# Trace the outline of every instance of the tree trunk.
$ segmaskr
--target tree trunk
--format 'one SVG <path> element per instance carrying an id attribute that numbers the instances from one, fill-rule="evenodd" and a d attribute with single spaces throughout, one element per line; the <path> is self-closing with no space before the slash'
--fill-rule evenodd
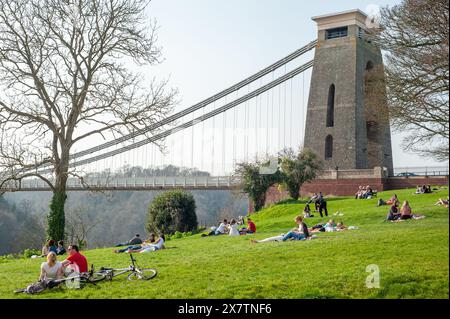
<path id="1" fill-rule="evenodd" d="M 48 217 L 48 224 L 47 235 L 48 239 L 53 239 L 57 241 L 64 239 L 65 217 L 64 207 L 65 199 L 66 194 L 64 190 L 55 190 L 50 204 L 50 211 Z"/>
<path id="2" fill-rule="evenodd" d="M 264 207 L 266 198 L 266 192 L 265 192 L 261 194 L 260 195 L 253 199 L 254 203 L 254 207 L 256 213 L 257 212 L 259 211 Z"/>
<path id="3" fill-rule="evenodd" d="M 66 194 L 66 186 L 68 175 L 67 176 L 68 166 L 68 160 L 66 165 L 60 165 L 56 170 L 56 176 L 55 187 L 53 193 L 52 199 L 50 203 L 50 211 L 47 218 L 48 220 L 47 239 L 52 239 L 56 241 L 64 240 L 65 234 L 65 210 L 64 212 L 65 201 L 67 197 Z M 63 167 L 62 169 L 59 167 Z"/>
<path id="4" fill-rule="evenodd" d="M 300 186 L 297 184 L 293 185 L 292 184 L 289 188 L 289 193 L 290 197 L 294 200 L 298 200 L 300 193 Z"/>

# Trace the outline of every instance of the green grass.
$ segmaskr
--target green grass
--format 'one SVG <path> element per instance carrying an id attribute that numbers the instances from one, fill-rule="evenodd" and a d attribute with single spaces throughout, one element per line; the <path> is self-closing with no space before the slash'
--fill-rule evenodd
<path id="1" fill-rule="evenodd" d="M 427 215 L 425 219 L 393 223 L 382 223 L 389 206 L 376 207 L 376 199 L 358 200 L 348 197 L 333 198 L 328 200 L 329 213 L 342 212 L 344 216 L 335 217 L 337 221 L 343 220 L 347 226 L 354 225 L 360 229 L 334 233 L 320 233 L 318 239 L 307 241 L 274 242 L 255 244 L 249 243 L 252 238 L 260 239 L 283 233 L 295 226 L 293 219 L 303 208 L 305 200 L 274 205 L 253 216 L 257 227 L 257 234 L 237 237 L 222 236 L 201 238 L 199 234 L 186 238 L 168 241 L 166 245 L 169 249 L 136 256 L 139 265 L 157 268 L 159 273 L 152 281 L 130 282 L 124 277 L 117 277 L 111 282 L 104 282 L 78 290 L 63 287 L 50 290 L 38 295 L 12 294 L 14 290 L 37 280 L 41 259 L 0 260 L 0 298 L 213 298 L 421 298 L 449 298 L 449 213 L 447 208 L 433 205 L 437 200 L 448 196 L 448 190 L 444 189 L 432 194 L 413 195 L 414 189 L 396 191 L 400 200 L 409 199 L 414 213 Z M 130 263 L 128 254 L 112 254 L 112 248 L 85 251 L 88 261 L 98 267 L 103 266 L 126 267 Z M 380 288 L 367 289 L 365 282 L 368 274 L 366 267 L 371 264 L 378 265 L 380 272 Z M 326 219 L 317 217 L 305 220 L 309 227 Z M 388 199 L 393 191 L 378 193 L 378 198 Z"/>

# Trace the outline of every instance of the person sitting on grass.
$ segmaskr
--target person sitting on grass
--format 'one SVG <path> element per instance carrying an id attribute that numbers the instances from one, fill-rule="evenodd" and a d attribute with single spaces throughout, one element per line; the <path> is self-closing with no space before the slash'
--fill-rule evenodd
<path id="1" fill-rule="evenodd" d="M 249 218 L 247 218 L 247 228 L 243 228 L 239 230 L 240 234 L 243 235 L 250 234 L 254 234 L 256 231 L 256 226 L 254 222 Z"/>
<path id="2" fill-rule="evenodd" d="M 286 234 L 281 241 L 285 241 L 291 238 L 295 240 L 299 240 L 306 239 L 310 236 L 309 233 L 307 225 L 305 224 L 303 220 L 303 216 L 299 215 L 293 220 L 300 226 L 296 229 L 294 229 Z"/>
<path id="3" fill-rule="evenodd" d="M 424 186 L 417 185 L 416 189 L 415 194 L 423 194 L 425 191 L 423 187 Z"/>
<path id="4" fill-rule="evenodd" d="M 400 210 L 400 217 L 397 221 L 401 221 L 409 219 L 422 219 L 426 217 L 424 215 L 416 214 L 412 214 L 412 210 L 410 206 L 408 201 L 404 201 L 404 202 Z"/>
<path id="5" fill-rule="evenodd" d="M 311 212 L 310 205 L 308 204 L 306 204 L 304 208 L 303 213 L 304 218 L 308 218 L 313 217 L 315 216 L 311 214 Z"/>
<path id="6" fill-rule="evenodd" d="M 371 199 L 373 195 L 373 191 L 371 187 L 369 186 L 371 185 L 367 185 L 365 189 L 365 191 L 363 195 L 363 198 L 366 199 Z"/>
<path id="7" fill-rule="evenodd" d="M 362 186 L 359 186 L 358 190 L 355 194 L 355 199 L 360 199 L 362 195 Z"/>
<path id="8" fill-rule="evenodd" d="M 63 270 L 62 272 L 63 267 L 61 262 L 57 261 L 57 256 L 55 252 L 52 251 L 47 254 L 47 262 L 43 262 L 41 265 L 40 270 L 41 268 L 40 274 L 39 281 L 46 280 L 55 279 L 59 279 L 63 277 Z"/>
<path id="9" fill-rule="evenodd" d="M 47 256 L 49 252 L 53 252 L 57 253 L 57 248 L 53 239 L 50 239 L 43 247 L 41 251 L 41 257 L 45 257 Z"/>
<path id="10" fill-rule="evenodd" d="M 77 245 L 71 244 L 73 245 L 68 246 L 67 252 L 68 250 L 69 255 L 62 263 L 63 269 L 66 274 L 72 272 L 74 272 L 83 273 L 88 271 L 88 263 L 86 257 L 79 253 L 79 249 Z"/>
<path id="11" fill-rule="evenodd" d="M 412 213 L 411 208 L 408 201 L 404 201 L 401 208 L 400 209 L 400 219 L 402 220 L 411 219 L 412 217 Z"/>
<path id="12" fill-rule="evenodd" d="M 449 198 L 448 196 L 446 200 L 444 200 L 440 198 L 434 205 L 435 206 L 442 205 L 448 208 L 449 202 Z"/>
<path id="13" fill-rule="evenodd" d="M 252 243 L 259 243 L 275 241 L 279 242 L 280 241 L 285 241 L 292 238 L 292 239 L 297 240 L 302 240 L 306 239 L 310 236 L 307 225 L 303 222 L 303 216 L 300 215 L 295 217 L 295 222 L 299 225 L 298 228 L 295 228 L 286 234 L 282 234 L 278 236 L 270 237 L 265 239 L 259 240 L 251 240 Z"/>
<path id="14" fill-rule="evenodd" d="M 141 247 L 137 249 L 129 249 L 125 252 L 130 253 L 145 253 L 163 249 L 166 247 L 164 245 L 165 241 L 165 237 L 163 233 L 159 234 L 158 238 L 154 240 L 154 243 L 150 244 L 146 244 Z"/>
<path id="15" fill-rule="evenodd" d="M 56 253 L 58 255 L 64 255 L 66 252 L 66 250 L 64 246 L 64 243 L 61 239 L 58 243 L 58 245 Z"/>
<path id="16" fill-rule="evenodd" d="M 239 236 L 240 234 L 240 233 L 237 227 L 238 227 L 238 225 L 235 219 L 232 219 L 228 228 L 229 228 L 229 236 Z"/>
<path id="17" fill-rule="evenodd" d="M 206 234 L 202 234 L 201 237 L 210 236 L 215 236 L 227 233 L 226 228 L 227 230 L 228 224 L 228 223 L 227 219 L 224 219 L 217 228 L 213 229 L 210 233 Z"/>
<path id="18" fill-rule="evenodd" d="M 394 203 L 390 208 L 390 209 L 387 216 L 386 220 L 391 221 L 395 221 L 400 218 L 401 213 L 398 210 L 398 208 L 397 203 Z"/>

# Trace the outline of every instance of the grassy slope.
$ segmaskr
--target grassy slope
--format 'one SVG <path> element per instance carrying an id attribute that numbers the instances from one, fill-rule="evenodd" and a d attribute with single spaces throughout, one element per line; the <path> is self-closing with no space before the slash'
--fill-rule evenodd
<path id="1" fill-rule="evenodd" d="M 26 259 L 4 261 L 0 263 L 0 298 L 256 298 L 449 298 L 449 214 L 446 208 L 433 206 L 437 199 L 448 195 L 448 190 L 441 190 L 434 194 L 412 195 L 414 190 L 397 191 L 400 200 L 409 199 L 414 213 L 426 214 L 426 219 L 406 221 L 401 223 L 382 223 L 389 207 L 376 207 L 376 199 L 366 200 L 355 200 L 351 198 L 337 198 L 327 200 L 330 213 L 341 212 L 345 215 L 335 219 L 344 221 L 346 225 L 356 225 L 360 229 L 344 232 L 319 234 L 319 239 L 308 241 L 297 241 L 251 244 L 250 239 L 278 235 L 295 226 L 293 218 L 304 207 L 304 201 L 275 205 L 253 216 L 258 230 L 257 234 L 233 238 L 226 236 L 200 238 L 198 234 L 189 238 L 168 241 L 166 250 L 145 254 L 136 254 L 139 264 L 157 268 L 159 272 L 156 278 L 148 282 L 128 282 L 125 278 L 117 277 L 111 282 L 102 282 L 97 287 L 89 286 L 81 290 L 58 288 L 35 296 L 11 294 L 13 290 L 27 285 L 37 279 L 41 259 Z M 126 267 L 129 260 L 127 254 L 114 254 L 111 249 L 99 249 L 84 252 L 90 263 L 94 263 L 96 267 L 105 266 Z M 365 281 L 368 274 L 365 267 L 370 264 L 377 264 L 380 270 L 381 286 L 378 290 L 366 288 Z M 308 226 L 326 220 L 319 217 L 307 219 Z M 377 196 L 385 199 L 391 196 L 392 192 L 384 192 Z"/>

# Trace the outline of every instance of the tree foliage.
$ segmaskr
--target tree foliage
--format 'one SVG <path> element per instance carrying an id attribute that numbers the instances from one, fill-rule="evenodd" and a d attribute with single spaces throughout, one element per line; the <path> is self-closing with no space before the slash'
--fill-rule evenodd
<path id="1" fill-rule="evenodd" d="M 148 212 L 146 228 L 148 232 L 161 232 L 165 234 L 172 234 L 177 231 L 182 232 L 186 232 L 196 230 L 198 225 L 196 214 L 195 212 L 196 206 L 194 198 L 191 193 L 181 190 L 175 190 L 162 193 L 153 200 L 148 209 Z"/>
<path id="2" fill-rule="evenodd" d="M 236 167 L 234 175 L 240 179 L 242 184 L 241 186 L 244 193 L 246 193 L 252 201 L 256 212 L 260 210 L 264 207 L 266 198 L 266 193 L 271 186 L 281 181 L 281 174 L 277 167 L 273 170 L 264 171 L 264 166 L 266 166 L 268 161 L 261 162 L 260 160 L 253 163 L 238 163 Z"/>
<path id="3" fill-rule="evenodd" d="M 308 149 L 303 149 L 296 153 L 291 149 L 285 149 L 280 154 L 280 164 L 282 175 L 283 184 L 285 185 L 292 199 L 296 200 L 299 198 L 301 186 L 306 182 L 315 179 L 318 173 L 322 168 L 323 164 L 322 163 L 315 153 Z"/>
<path id="4" fill-rule="evenodd" d="M 376 33 L 374 38 L 380 47 L 386 51 L 386 63 L 385 74 L 390 117 L 393 121 L 393 125 L 396 130 L 410 132 L 404 140 L 404 150 L 409 150 L 433 157 L 438 160 L 448 160 L 449 156 L 448 141 L 449 137 L 449 0 L 403 0 L 400 4 L 390 7 L 382 8 L 380 16 L 380 30 Z"/>

